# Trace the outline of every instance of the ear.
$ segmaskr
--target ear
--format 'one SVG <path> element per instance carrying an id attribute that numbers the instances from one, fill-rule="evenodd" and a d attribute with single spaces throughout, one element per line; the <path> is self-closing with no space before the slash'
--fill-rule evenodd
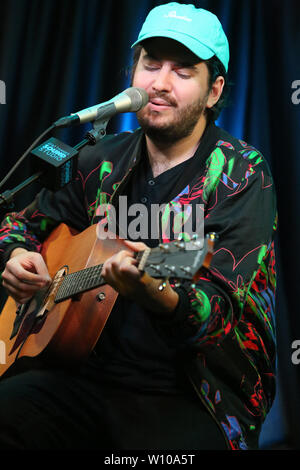
<path id="1" fill-rule="evenodd" d="M 208 108 L 212 108 L 218 101 L 222 93 L 225 82 L 225 80 L 223 76 L 218 76 L 211 88 L 210 92 L 208 96 L 206 107 Z"/>

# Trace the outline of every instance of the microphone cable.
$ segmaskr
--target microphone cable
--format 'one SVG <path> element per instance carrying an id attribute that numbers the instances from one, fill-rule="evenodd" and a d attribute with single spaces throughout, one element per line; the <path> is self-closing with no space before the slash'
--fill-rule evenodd
<path id="1" fill-rule="evenodd" d="M 54 129 L 57 127 L 54 122 L 53 124 L 42 133 L 30 146 L 23 154 L 7 174 L 2 180 L 0 183 L 0 190 L 2 187 L 12 175 L 29 154 L 38 144 L 42 139 Z"/>

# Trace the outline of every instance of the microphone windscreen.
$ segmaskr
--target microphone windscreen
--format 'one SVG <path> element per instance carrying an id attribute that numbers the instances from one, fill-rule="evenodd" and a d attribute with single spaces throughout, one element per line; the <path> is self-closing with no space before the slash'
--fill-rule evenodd
<path id="1" fill-rule="evenodd" d="M 124 91 L 129 97 L 131 101 L 131 111 L 134 112 L 138 111 L 148 103 L 149 99 L 148 93 L 147 93 L 145 89 L 136 87 L 130 87 Z"/>

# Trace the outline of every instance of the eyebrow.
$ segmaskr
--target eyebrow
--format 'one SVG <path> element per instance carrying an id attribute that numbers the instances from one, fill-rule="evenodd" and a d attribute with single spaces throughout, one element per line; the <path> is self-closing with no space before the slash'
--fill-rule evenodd
<path id="1" fill-rule="evenodd" d="M 173 61 L 176 66 L 183 68 L 188 68 L 192 70 L 196 70 L 197 69 L 196 64 L 197 66 L 197 63 L 193 63 L 186 61 L 187 62 L 183 61 L 177 62 L 179 61 Z M 156 61 L 160 62 L 164 59 L 160 59 L 154 55 L 146 52 L 143 57 L 143 59 Z M 200 63 L 200 60 L 199 61 Z"/>

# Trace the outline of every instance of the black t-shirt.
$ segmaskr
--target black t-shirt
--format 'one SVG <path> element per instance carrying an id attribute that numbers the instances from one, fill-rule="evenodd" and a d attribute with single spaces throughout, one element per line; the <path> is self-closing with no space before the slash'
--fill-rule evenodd
<path id="1" fill-rule="evenodd" d="M 157 330 L 150 311 L 146 311 L 135 303 L 119 295 L 96 347 L 96 351 L 101 365 L 101 374 L 102 380 L 112 383 L 117 383 L 139 390 L 147 391 L 172 392 L 178 393 L 184 385 L 182 374 L 177 362 L 177 350 L 166 343 Z M 134 171 L 126 191 L 128 208 L 133 204 L 142 204 L 148 208 L 148 237 L 133 241 L 142 241 L 152 248 L 158 244 L 160 240 L 151 240 L 151 204 L 160 204 L 168 201 L 168 196 L 176 183 L 182 178 L 182 174 L 192 159 L 183 162 L 154 178 L 147 158 L 143 158 L 141 162 Z M 134 216 L 128 218 L 128 227 Z M 137 230 L 140 234 L 141 227 L 137 226 Z M 129 232 L 127 237 L 132 239 Z"/>

